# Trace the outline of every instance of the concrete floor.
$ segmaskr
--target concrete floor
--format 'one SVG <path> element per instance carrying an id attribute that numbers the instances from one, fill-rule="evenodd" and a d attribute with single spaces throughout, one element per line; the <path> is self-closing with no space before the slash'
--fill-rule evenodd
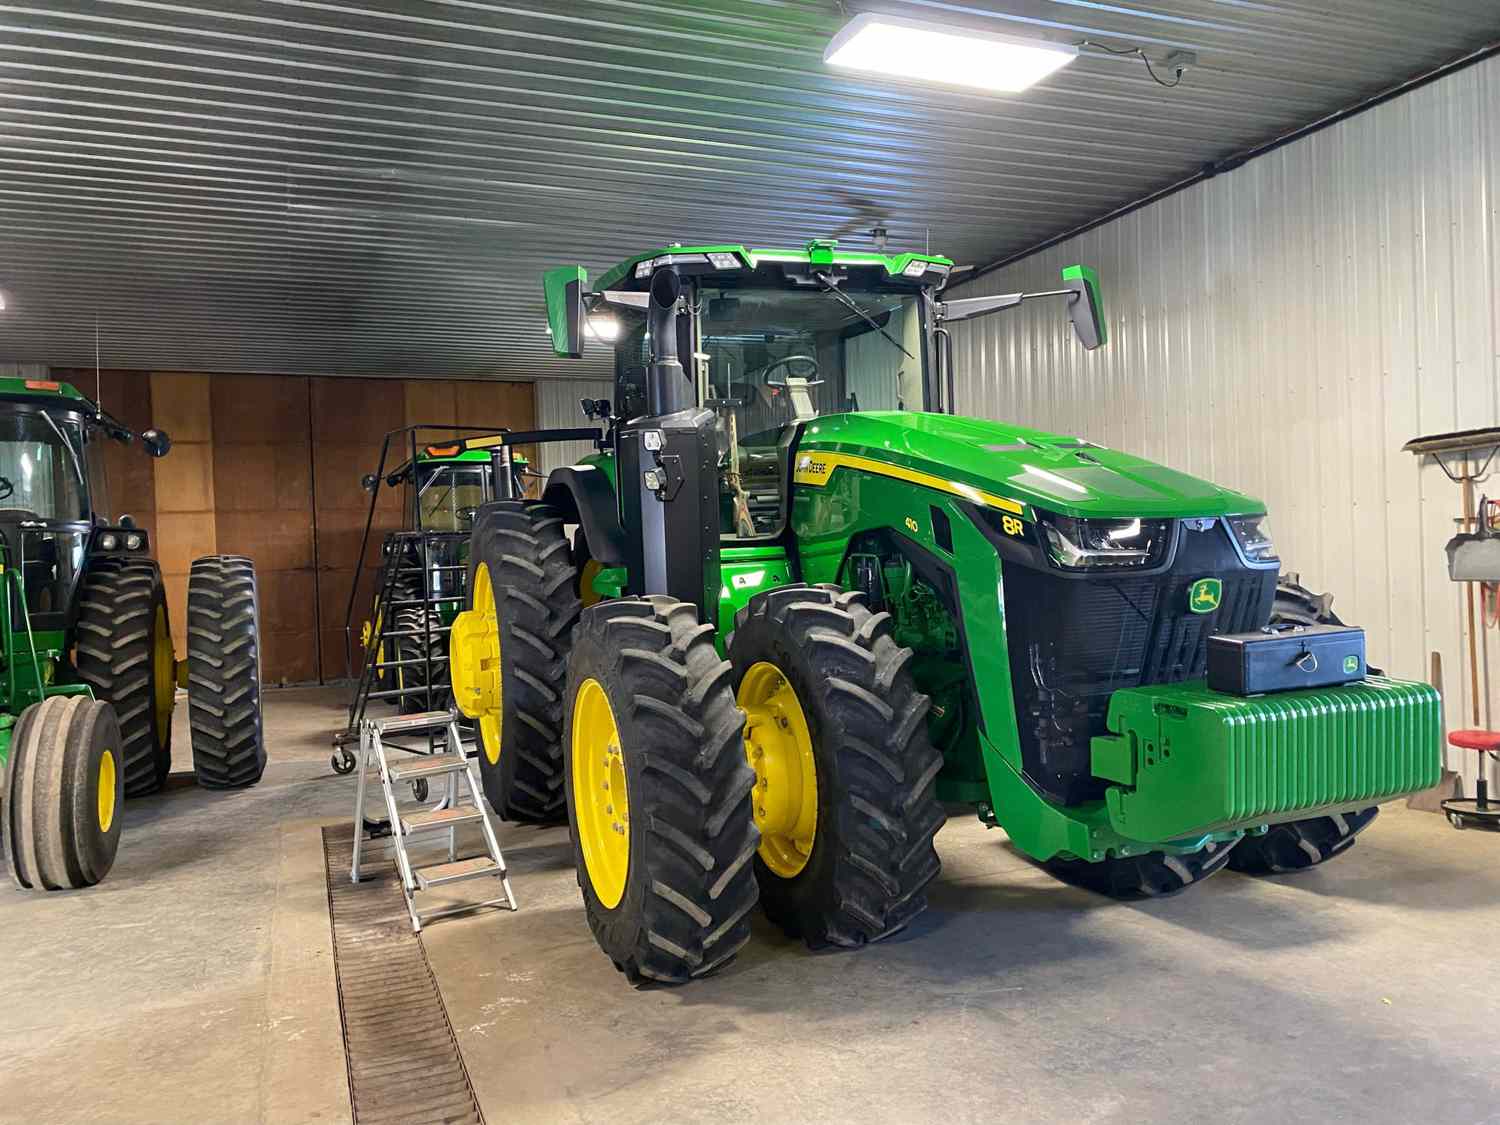
<path id="1" fill-rule="evenodd" d="M 582 916 L 565 830 L 505 826 L 502 838 L 523 910 L 437 922 L 423 936 L 477 1091 L 491 1122 L 868 1121 L 1500 1121 L 1500 1060 L 1489 1002 L 1500 979 L 1490 947 L 1500 925 L 1500 835 L 1452 831 L 1441 818 L 1392 806 L 1349 854 L 1321 871 L 1261 881 L 1226 873 L 1176 899 L 1124 907 L 1053 882 L 967 815 L 956 815 L 937 840 L 944 867 L 927 912 L 907 933 L 861 953 L 812 954 L 757 921 L 755 939 L 726 972 L 686 988 L 631 990 L 595 948 Z M 181 787 L 128 806 L 125 839 L 111 879 L 90 892 L 34 897 L 0 887 L 6 958 L 0 1024 L 0 1122 L 294 1122 L 349 1119 L 317 826 L 350 815 L 353 787 L 327 770 L 327 737 L 341 719 L 336 693 L 286 690 L 266 697 L 272 763 L 261 786 L 226 796 Z"/>

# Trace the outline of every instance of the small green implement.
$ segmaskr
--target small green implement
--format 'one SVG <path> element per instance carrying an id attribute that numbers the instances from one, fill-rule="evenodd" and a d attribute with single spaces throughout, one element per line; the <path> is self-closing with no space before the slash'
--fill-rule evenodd
<path id="1" fill-rule="evenodd" d="M 175 656 L 162 577 L 146 535 L 128 516 L 110 519 L 104 460 L 104 442 L 140 443 L 154 457 L 168 453 L 170 438 L 156 429 L 135 434 L 67 384 L 36 380 L 0 379 L 0 769 L 4 775 L 0 836 L 12 879 L 24 890 L 66 890 L 94 885 L 108 874 L 118 849 L 123 799 L 155 792 L 170 772 L 172 715 L 179 681 L 188 689 L 194 766 L 200 786 L 231 789 L 256 783 L 265 768 L 259 681 L 258 605 L 253 565 L 241 556 L 215 555 L 193 562 L 188 589 L 188 661 L 179 665 Z"/>
<path id="2" fill-rule="evenodd" d="M 1084 349 L 1103 347 L 1109 334 L 1097 277 L 1073 265 L 1052 291 L 947 299 L 951 262 L 937 255 L 853 253 L 817 240 L 798 250 L 676 245 L 626 260 L 591 287 L 581 267 L 553 270 L 543 278 L 555 350 L 580 355 L 590 319 L 613 319 L 615 400 L 585 404 L 608 427 L 600 453 L 549 475 L 541 502 L 503 501 L 480 509 L 470 542 L 467 611 L 454 623 L 453 684 L 458 706 L 480 723 L 492 802 L 503 817 L 570 822 L 587 916 L 599 945 L 630 980 L 688 981 L 722 966 L 749 937 L 747 914 L 758 901 L 775 922 L 812 945 L 859 946 L 900 930 L 923 908 L 946 802 L 968 803 L 1019 850 L 1061 877 L 1121 898 L 1177 892 L 1228 866 L 1255 872 L 1310 866 L 1345 851 L 1380 803 L 1434 783 L 1439 771 L 1439 699 L 1429 686 L 1372 676 L 1338 686 L 1245 697 L 1208 690 L 1204 678 L 1209 637 L 1258 630 L 1277 612 L 1279 562 L 1260 500 L 1074 436 L 956 415 L 951 324 L 1036 300 L 1059 303 Z"/>

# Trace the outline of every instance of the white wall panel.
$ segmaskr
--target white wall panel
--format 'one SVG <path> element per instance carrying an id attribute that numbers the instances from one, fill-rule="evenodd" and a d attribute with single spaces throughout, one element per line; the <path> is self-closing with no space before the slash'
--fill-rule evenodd
<path id="1" fill-rule="evenodd" d="M 955 290 L 957 296 L 1055 287 L 1061 266 L 1082 261 L 1099 269 L 1110 326 L 1110 346 L 1089 355 L 1076 346 L 1057 303 L 1043 301 L 954 328 L 960 411 L 1064 431 L 1150 457 L 1265 499 L 1283 558 L 1313 589 L 1333 591 L 1341 616 L 1366 627 L 1371 658 L 1399 675 L 1426 679 L 1430 651 L 1442 654 L 1449 725 L 1471 725 L 1461 587 L 1447 580 L 1443 551 L 1461 502 L 1459 492 L 1434 465 L 1422 466 L 1399 447 L 1415 435 L 1500 424 L 1500 59 L 1491 59 Z M 1500 629 L 1485 630 L 1494 668 L 1480 720 L 1500 723 Z M 1485 488 L 1500 495 L 1500 471 Z"/>
<path id="2" fill-rule="evenodd" d="M 536 382 L 538 428 L 573 428 L 589 424 L 580 409 L 580 400 L 584 398 L 613 398 L 614 390 L 612 380 L 544 379 Z M 547 473 L 555 468 L 569 464 L 595 450 L 589 442 L 544 443 L 538 447 L 542 472 Z"/>

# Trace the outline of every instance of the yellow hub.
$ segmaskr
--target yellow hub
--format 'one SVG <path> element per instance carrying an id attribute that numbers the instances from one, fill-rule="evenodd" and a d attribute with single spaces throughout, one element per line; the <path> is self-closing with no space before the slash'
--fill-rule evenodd
<path id="1" fill-rule="evenodd" d="M 746 714 L 745 740 L 747 757 L 757 777 L 752 797 L 753 817 L 762 834 L 758 853 L 767 867 L 778 876 L 792 879 L 804 869 L 811 854 L 816 836 L 818 796 L 816 766 L 808 723 L 798 696 L 782 671 L 770 662 L 757 662 L 747 672 L 738 691 L 737 701 Z"/>
<path id="2" fill-rule="evenodd" d="M 157 606 L 152 632 L 154 701 L 156 724 L 159 740 L 165 741 L 170 727 L 175 698 L 176 680 L 176 665 L 174 649 L 168 626 L 165 607 Z"/>
<path id="3" fill-rule="evenodd" d="M 115 814 L 117 778 L 115 760 L 112 751 L 105 749 L 99 762 L 97 810 L 100 833 L 108 834 Z"/>
<path id="4" fill-rule="evenodd" d="M 450 676 L 456 704 L 465 715 L 478 721 L 484 755 L 491 766 L 498 764 L 501 749 L 502 703 L 501 646 L 493 587 L 487 564 L 479 563 L 474 572 L 472 608 L 456 616 L 450 631 Z"/>
<path id="5" fill-rule="evenodd" d="M 580 686 L 574 703 L 572 729 L 572 759 L 573 799 L 576 827 L 590 883 L 601 904 L 609 910 L 617 906 L 623 896 L 629 869 L 630 831 L 628 793 L 620 734 L 607 694 L 598 680 L 590 678 Z"/>
<path id="6" fill-rule="evenodd" d="M 595 588 L 594 583 L 597 578 L 604 568 L 598 560 L 590 558 L 585 564 L 580 573 L 580 599 L 582 606 L 586 608 L 600 602 L 602 598 Z"/>

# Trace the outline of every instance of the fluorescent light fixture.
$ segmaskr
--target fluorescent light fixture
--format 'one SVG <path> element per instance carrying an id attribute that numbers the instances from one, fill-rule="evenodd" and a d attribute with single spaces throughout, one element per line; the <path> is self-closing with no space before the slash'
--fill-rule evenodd
<path id="1" fill-rule="evenodd" d="M 0 290 L 0 312 L 3 312 L 7 306 L 6 296 L 3 290 Z"/>
<path id="2" fill-rule="evenodd" d="M 864 13 L 856 16 L 831 39 L 823 58 L 829 66 L 895 77 L 1009 93 L 1021 92 L 1073 60 L 1079 51 L 1073 46 L 892 16 Z"/>

